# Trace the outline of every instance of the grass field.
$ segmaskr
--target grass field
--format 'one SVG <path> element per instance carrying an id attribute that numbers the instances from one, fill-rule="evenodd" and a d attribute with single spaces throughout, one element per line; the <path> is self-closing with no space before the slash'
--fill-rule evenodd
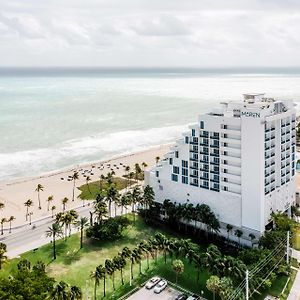
<path id="1" fill-rule="evenodd" d="M 83 185 L 78 188 L 81 192 L 79 196 L 80 199 L 91 200 L 97 199 L 96 198 L 99 193 L 100 189 L 100 185 L 103 190 L 104 190 L 108 187 L 107 180 L 101 180 L 101 184 L 99 179 L 99 181 L 90 182 L 88 185 L 86 184 Z M 135 183 L 133 180 L 130 180 L 119 177 L 113 177 L 112 181 L 115 185 L 117 190 L 121 190 Z"/>
<path id="2" fill-rule="evenodd" d="M 100 264 L 104 264 L 105 259 L 112 258 L 127 245 L 131 249 L 142 240 L 153 236 L 156 232 L 160 231 L 168 236 L 175 235 L 165 230 L 157 230 L 144 224 L 138 216 L 135 226 L 131 225 L 124 231 L 123 237 L 114 242 L 104 242 L 86 240 L 83 249 L 79 250 L 79 234 L 74 234 L 65 241 L 61 240 L 57 242 L 57 258 L 54 262 L 52 259 L 52 244 L 45 245 L 36 251 L 31 251 L 26 253 L 21 256 L 22 259 L 26 258 L 33 264 L 40 260 L 46 262 L 48 274 L 58 281 L 62 280 L 72 285 L 76 285 L 81 287 L 85 295 L 87 290 L 91 298 L 93 294 L 94 283 L 90 278 L 91 272 Z M 111 278 L 107 277 L 107 297 L 104 299 L 117 299 L 129 291 L 135 286 L 144 282 L 153 275 L 159 275 L 175 283 L 175 275 L 171 266 L 172 259 L 168 258 L 166 266 L 162 257 L 158 257 L 157 262 L 154 260 L 150 260 L 150 267 L 147 271 L 147 263 L 145 259 L 142 264 L 143 275 L 139 276 L 139 269 L 138 265 L 134 265 L 134 280 L 129 287 L 129 262 L 124 271 L 125 286 L 122 286 L 119 271 L 116 271 L 115 275 L 116 291 L 113 291 Z M 205 270 L 200 275 L 200 279 L 198 283 L 196 281 L 196 272 L 193 266 L 190 265 L 187 260 L 183 259 L 185 270 L 183 274 L 179 276 L 178 284 L 186 289 L 198 294 L 202 291 L 207 299 L 212 299 L 212 294 L 208 292 L 205 285 L 209 275 Z M 263 299 L 263 296 L 270 294 L 275 296 L 280 294 L 287 279 L 286 275 L 277 278 L 270 289 L 256 299 Z M 0 272 L 0 276 L 4 276 L 13 275 L 19 259 L 13 259 L 4 265 L 3 269 Z M 102 299 L 103 293 L 103 285 L 102 281 L 98 288 L 98 295 L 97 299 Z M 292 279 L 289 287 L 291 287 Z"/>
<path id="3" fill-rule="evenodd" d="M 299 226 L 295 226 L 294 228 L 292 241 L 294 249 L 299 250 L 300 250 L 300 228 Z"/>
<path id="4" fill-rule="evenodd" d="M 99 242 L 85 241 L 83 249 L 79 250 L 79 234 L 75 234 L 68 238 L 66 242 L 62 240 L 57 242 L 57 258 L 54 262 L 52 259 L 52 244 L 46 245 L 35 251 L 30 251 L 21 255 L 21 259 L 27 259 L 33 264 L 40 260 L 46 262 L 48 274 L 58 281 L 62 280 L 72 285 L 80 286 L 84 292 L 88 290 L 91 297 L 94 285 L 90 278 L 90 274 L 98 264 L 104 264 L 105 259 L 113 257 L 126 246 L 132 248 L 142 240 L 152 237 L 158 230 L 152 228 L 145 225 L 141 219 L 137 218 L 136 224 L 130 226 L 125 230 L 122 238 L 114 242 Z M 171 266 L 171 259 L 168 259 L 167 265 L 165 265 L 162 258 L 158 258 L 157 262 L 150 260 L 150 268 L 147 272 L 147 260 L 143 260 L 142 267 L 144 275 L 139 276 L 138 264 L 134 266 L 134 277 L 133 286 L 143 282 L 155 274 L 157 274 L 170 280 L 175 282 L 175 276 Z M 194 268 L 185 261 L 185 272 L 179 279 L 179 284 L 195 292 L 199 292 L 205 288 L 205 282 L 208 277 L 206 272 L 201 273 L 200 283 L 197 284 L 194 277 L 196 276 Z M 129 262 L 124 271 L 125 286 L 121 286 L 121 280 L 119 272 L 116 272 L 115 279 L 117 291 L 113 293 L 111 279 L 107 277 L 107 299 L 116 299 L 133 288 L 129 286 Z M 4 265 L 0 273 L 0 276 L 4 276 L 13 275 L 17 264 L 20 259 L 13 259 Z M 98 294 L 99 299 L 101 299 L 102 293 L 102 284 L 100 284 Z M 162 233 L 169 235 L 167 232 Z"/>

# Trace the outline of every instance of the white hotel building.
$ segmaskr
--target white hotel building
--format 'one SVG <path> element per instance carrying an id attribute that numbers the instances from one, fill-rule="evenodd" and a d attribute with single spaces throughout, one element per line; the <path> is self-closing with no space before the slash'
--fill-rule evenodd
<path id="1" fill-rule="evenodd" d="M 258 238 L 265 230 L 265 226 L 270 223 L 270 216 L 272 212 L 287 211 L 295 201 L 295 127 L 296 113 L 293 101 L 284 101 L 265 98 L 263 94 L 246 94 L 243 101 L 236 101 L 222 102 L 220 107 L 206 114 L 200 115 L 197 124 L 190 126 L 190 130 L 183 135 L 165 156 L 156 166 L 146 173 L 146 183 L 153 187 L 157 202 L 162 202 L 166 199 L 179 203 L 189 202 L 193 204 L 202 203 L 209 205 L 218 218 L 225 234 L 226 223 L 243 230 L 245 237 L 251 232 Z"/>

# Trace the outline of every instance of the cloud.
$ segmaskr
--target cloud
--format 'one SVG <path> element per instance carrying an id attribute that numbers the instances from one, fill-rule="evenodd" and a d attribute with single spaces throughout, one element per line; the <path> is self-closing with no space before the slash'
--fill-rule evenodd
<path id="1" fill-rule="evenodd" d="M 187 35 L 191 33 L 188 27 L 178 18 L 171 15 L 162 15 L 157 18 L 150 19 L 146 20 L 140 20 L 130 27 L 133 31 L 140 35 L 149 36 L 174 36 Z"/>
<path id="2" fill-rule="evenodd" d="M 300 50 L 300 1 L 292 0 L 244 0 L 200 0 L 151 0 L 63 0 L 40 1 L 32 0 L 0 0 L 1 9 L 0 18 L 0 65 L 39 65 L 43 64 L 62 65 L 146 66 L 226 66 L 265 65 L 269 66 L 300 65 L 298 54 Z"/>

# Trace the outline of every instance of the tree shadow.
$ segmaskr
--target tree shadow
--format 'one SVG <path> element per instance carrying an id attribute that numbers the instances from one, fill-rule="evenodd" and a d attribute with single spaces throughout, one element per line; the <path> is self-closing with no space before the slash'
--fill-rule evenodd
<path id="1" fill-rule="evenodd" d="M 79 249 L 73 249 L 73 251 L 68 251 L 62 258 L 64 264 L 69 265 L 81 259 L 82 255 L 82 254 Z"/>

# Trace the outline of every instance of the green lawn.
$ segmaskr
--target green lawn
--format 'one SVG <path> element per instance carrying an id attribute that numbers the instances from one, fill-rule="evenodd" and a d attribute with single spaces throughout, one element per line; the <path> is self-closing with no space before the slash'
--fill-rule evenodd
<path id="1" fill-rule="evenodd" d="M 294 249 L 299 250 L 300 250 L 300 228 L 299 226 L 295 226 L 293 231 L 293 235 L 292 242 Z"/>
<path id="2" fill-rule="evenodd" d="M 57 258 L 54 262 L 52 259 L 52 244 L 45 245 L 36 251 L 30 251 L 20 256 L 22 259 L 26 258 L 33 264 L 40 260 L 46 262 L 48 274 L 58 281 L 62 280 L 72 285 L 76 285 L 81 287 L 84 293 L 88 289 L 90 298 L 93 294 L 94 283 L 90 278 L 90 274 L 98 264 L 104 264 L 105 259 L 113 257 L 126 246 L 132 248 L 142 240 L 153 236 L 158 230 L 167 236 L 175 236 L 170 232 L 162 229 L 157 230 L 144 224 L 144 223 L 138 216 L 135 226 L 132 224 L 123 232 L 123 237 L 114 242 L 104 242 L 86 240 L 83 249 L 79 250 L 79 234 L 74 234 L 65 241 L 61 240 L 57 242 Z M 104 299 L 117 299 L 138 285 L 144 282 L 153 275 L 159 275 L 175 283 L 175 276 L 171 266 L 172 259 L 168 258 L 166 266 L 162 257 L 160 257 L 156 260 L 150 260 L 150 269 L 147 271 L 147 263 L 145 259 L 142 264 L 143 275 L 139 276 L 139 270 L 138 265 L 134 265 L 134 280 L 131 287 L 129 285 L 129 262 L 124 271 L 125 286 L 121 286 L 121 279 L 118 270 L 115 275 L 116 286 L 117 290 L 113 292 L 111 279 L 107 277 L 107 297 Z M 187 260 L 183 259 L 185 267 L 185 271 L 179 278 L 178 284 L 182 287 L 198 294 L 203 290 L 204 296 L 208 299 L 212 299 L 212 294 L 208 292 L 205 285 L 209 275 L 205 270 L 200 275 L 200 280 L 198 284 L 196 281 L 196 270 L 189 264 Z M 277 278 L 270 289 L 255 299 L 263 299 L 263 296 L 270 294 L 275 296 L 280 294 L 288 277 L 283 276 Z M 5 264 L 3 268 L 0 272 L 0 276 L 4 276 L 13 275 L 17 264 L 20 259 L 13 259 Z M 102 299 L 103 291 L 103 286 L 101 282 L 98 288 L 98 299 Z M 287 290 L 289 291 L 293 280 L 291 280 Z"/>
<path id="3" fill-rule="evenodd" d="M 62 280 L 72 285 L 80 286 L 85 293 L 87 285 L 91 297 L 93 289 L 93 282 L 90 278 L 90 274 L 98 264 L 104 264 L 105 259 L 113 257 L 126 246 L 132 248 L 142 240 L 153 237 L 156 232 L 160 231 L 170 237 L 170 233 L 146 226 L 138 216 L 135 225 L 130 226 L 125 230 L 122 238 L 114 242 L 105 242 L 85 241 L 83 249 L 79 250 L 79 234 L 74 234 L 65 241 L 61 240 L 57 242 L 57 258 L 54 262 L 52 259 L 52 244 L 46 245 L 35 251 L 30 251 L 21 255 L 22 259 L 28 259 L 33 264 L 40 260 L 46 262 L 48 274 L 58 281 Z M 175 275 L 171 267 L 171 260 L 169 257 L 166 266 L 162 258 L 158 258 L 157 262 L 150 260 L 150 268 L 147 272 L 147 261 L 143 260 L 142 267 L 144 275 L 139 276 L 139 270 L 138 265 L 134 265 L 134 277 L 133 286 L 143 282 L 155 274 L 157 274 L 171 281 L 175 281 Z M 185 264 L 185 271 L 179 279 L 179 284 L 186 288 L 198 293 L 205 288 L 205 282 L 208 277 L 207 272 L 201 273 L 200 282 L 198 285 L 195 278 L 196 274 L 195 270 L 187 261 L 183 260 Z M 112 288 L 112 282 L 110 278 L 107 279 L 107 290 L 108 294 L 107 299 L 116 299 L 133 288 L 129 286 L 129 262 L 124 272 L 125 285 L 121 286 L 121 279 L 118 271 L 116 272 L 115 279 L 117 290 L 114 294 Z M 13 275 L 17 264 L 20 259 L 13 259 L 5 264 L 3 268 L 0 272 L 0 276 L 4 276 Z M 102 285 L 100 283 L 98 296 L 101 300 L 102 292 Z"/>
<path id="4" fill-rule="evenodd" d="M 100 180 L 92 182 L 91 182 L 87 185 L 86 183 L 78 188 L 81 192 L 79 196 L 80 199 L 91 200 L 97 199 L 96 198 L 99 193 L 100 189 L 100 185 L 101 183 L 101 188 L 105 190 L 108 186 L 107 181 L 102 179 L 100 184 Z M 117 190 L 121 190 L 135 183 L 135 181 L 126 179 L 119 177 L 114 177 L 113 176 L 112 181 L 115 185 Z"/>

